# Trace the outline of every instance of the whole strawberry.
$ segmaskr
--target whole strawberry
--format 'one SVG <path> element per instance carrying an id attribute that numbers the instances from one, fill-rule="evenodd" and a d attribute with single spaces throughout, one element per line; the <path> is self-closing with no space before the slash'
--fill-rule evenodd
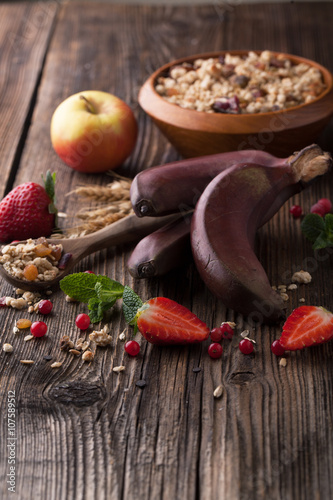
<path id="1" fill-rule="evenodd" d="M 55 174 L 51 174 L 48 170 L 44 181 L 45 187 L 33 182 L 29 182 L 19 185 L 7 194 L 0 203 L 0 242 L 6 243 L 15 240 L 24 240 L 30 238 L 46 237 L 50 235 L 56 223 L 56 209 L 54 204 L 55 188 Z"/>

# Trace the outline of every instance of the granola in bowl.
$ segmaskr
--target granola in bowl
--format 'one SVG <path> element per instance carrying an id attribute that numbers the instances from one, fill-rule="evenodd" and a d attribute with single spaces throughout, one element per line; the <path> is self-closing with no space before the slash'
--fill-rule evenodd
<path id="1" fill-rule="evenodd" d="M 310 102 L 317 98 L 326 88 L 322 75 L 319 69 L 303 62 L 296 64 L 283 54 L 275 54 L 267 50 L 258 54 L 252 51 L 248 52 L 245 56 L 226 53 L 224 56 L 196 59 L 192 63 L 186 62 L 171 67 L 167 74 L 159 76 L 155 83 L 155 91 L 166 100 L 183 108 L 212 113 L 241 114 L 250 114 L 276 111 L 289 108 Z"/>
<path id="2" fill-rule="evenodd" d="M 49 244 L 45 238 L 40 238 L 36 240 L 29 239 L 25 242 L 14 244 L 9 244 L 2 247 L 0 254 L 0 263 L 8 274 L 25 281 L 49 281 L 54 279 L 59 272 L 58 264 L 63 252 L 62 245 L 55 245 Z"/>

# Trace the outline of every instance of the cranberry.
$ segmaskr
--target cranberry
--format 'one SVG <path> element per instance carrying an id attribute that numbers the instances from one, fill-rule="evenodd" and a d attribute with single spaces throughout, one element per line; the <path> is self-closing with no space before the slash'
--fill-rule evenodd
<path id="1" fill-rule="evenodd" d="M 33 336 L 37 337 L 41 337 L 45 335 L 47 331 L 47 326 L 44 322 L 40 321 L 35 321 L 30 327 L 30 331 Z"/>
<path id="2" fill-rule="evenodd" d="M 236 114 L 240 112 L 239 101 L 238 97 L 235 95 L 229 98 L 227 97 L 222 97 L 218 100 L 213 103 L 212 108 L 215 112 L 221 113 Z"/>
<path id="3" fill-rule="evenodd" d="M 52 310 L 53 309 L 53 305 L 51 301 L 49 300 L 41 300 L 38 304 L 38 310 L 41 314 L 45 315 L 49 314 Z"/>
<path id="4" fill-rule="evenodd" d="M 7 307 L 6 301 L 6 297 L 4 296 L 0 298 L 0 307 Z"/>
<path id="5" fill-rule="evenodd" d="M 92 274 L 96 274 L 94 272 L 90 270 L 86 270 L 86 271 L 83 272 L 85 273 Z"/>
<path id="6" fill-rule="evenodd" d="M 312 214 L 313 213 L 314 213 L 319 215 L 323 217 L 325 214 L 326 213 L 324 208 L 323 207 L 323 206 L 318 203 L 317 203 L 313 205 L 312 206 L 310 210 Z"/>
<path id="7" fill-rule="evenodd" d="M 252 342 L 248 339 L 242 339 L 239 344 L 239 348 L 242 353 L 247 355 L 252 353 L 254 349 L 253 342 Z"/>
<path id="8" fill-rule="evenodd" d="M 133 341 L 128 341 L 126 342 L 124 347 L 126 352 L 131 356 L 137 356 L 140 350 L 140 346 L 137 341 L 131 340 Z"/>
<path id="9" fill-rule="evenodd" d="M 296 219 L 301 217 L 303 210 L 302 212 L 302 207 L 298 205 L 293 205 L 290 209 L 289 211 L 292 216 Z"/>
<path id="10" fill-rule="evenodd" d="M 90 318 L 87 314 L 83 313 L 82 313 L 77 316 L 75 321 L 76 325 L 80 330 L 87 330 L 90 324 Z"/>
<path id="11" fill-rule="evenodd" d="M 222 323 L 220 328 L 221 328 L 223 338 L 231 340 L 234 334 L 234 330 L 233 329 L 229 324 L 225 322 L 226 323 Z"/>
<path id="12" fill-rule="evenodd" d="M 326 198 L 323 198 L 318 200 L 317 205 L 319 205 L 323 210 L 325 214 L 330 213 L 332 209 L 332 204 L 330 200 Z"/>
<path id="13" fill-rule="evenodd" d="M 221 344 L 217 343 L 211 343 L 208 349 L 208 353 L 211 358 L 215 359 L 220 358 L 223 352 L 223 348 L 222 348 Z"/>
<path id="14" fill-rule="evenodd" d="M 218 328 L 213 328 L 210 333 L 210 335 L 212 342 L 219 342 L 221 341 L 223 337 L 223 333 L 221 327 L 216 327 Z"/>
<path id="15" fill-rule="evenodd" d="M 271 345 L 271 349 L 272 353 L 276 355 L 277 356 L 282 356 L 285 354 L 285 350 L 281 344 L 279 340 L 275 340 Z"/>

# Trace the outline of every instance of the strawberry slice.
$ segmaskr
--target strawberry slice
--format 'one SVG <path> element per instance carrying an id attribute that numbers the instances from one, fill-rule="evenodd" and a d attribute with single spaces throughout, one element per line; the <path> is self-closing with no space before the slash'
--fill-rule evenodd
<path id="1" fill-rule="evenodd" d="M 160 345 L 183 344 L 202 342 L 208 338 L 210 331 L 205 323 L 202 321 L 193 313 L 185 307 L 170 299 L 163 297 L 158 297 L 150 299 L 146 302 L 138 309 L 135 320 L 138 328 L 142 335 L 151 343 Z"/>
<path id="2" fill-rule="evenodd" d="M 287 350 L 297 350 L 317 344 L 326 342 L 333 338 L 333 314 L 322 307 L 312 306 L 301 306 L 293 311 L 284 324 L 282 334 L 280 340 L 280 344 Z"/>

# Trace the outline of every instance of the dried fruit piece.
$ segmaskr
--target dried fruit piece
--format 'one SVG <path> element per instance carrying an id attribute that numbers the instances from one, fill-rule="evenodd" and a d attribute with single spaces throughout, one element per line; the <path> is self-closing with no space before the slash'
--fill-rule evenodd
<path id="1" fill-rule="evenodd" d="M 37 267 L 33 264 L 29 264 L 24 268 L 23 273 L 24 278 L 29 281 L 35 281 L 38 276 L 38 271 Z"/>
<path id="2" fill-rule="evenodd" d="M 43 244 L 37 244 L 34 249 L 34 253 L 39 257 L 45 257 L 51 254 L 52 252 L 52 248 Z"/>
<path id="3" fill-rule="evenodd" d="M 32 324 L 31 320 L 22 318 L 20 319 L 18 319 L 16 323 L 17 328 L 22 329 L 30 328 Z"/>

